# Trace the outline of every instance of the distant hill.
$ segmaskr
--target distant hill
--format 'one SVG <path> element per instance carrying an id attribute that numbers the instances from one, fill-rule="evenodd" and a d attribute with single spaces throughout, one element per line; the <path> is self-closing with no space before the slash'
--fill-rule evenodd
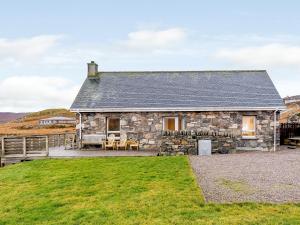
<path id="1" fill-rule="evenodd" d="M 23 117 L 29 113 L 20 113 L 4 112 L 0 112 L 0 124 L 15 120 Z"/>
<path id="2" fill-rule="evenodd" d="M 38 120 L 50 117 L 60 116 L 67 117 L 75 117 L 75 113 L 73 113 L 66 109 L 47 109 L 45 110 L 44 110 L 37 112 L 30 113 L 24 116 L 23 121 L 27 121 Z"/>
<path id="3" fill-rule="evenodd" d="M 66 109 L 47 109 L 38 112 L 28 113 L 23 114 L 23 116 L 20 116 L 0 125 L 0 135 L 40 135 L 51 134 L 66 133 L 75 132 L 75 125 L 53 125 L 43 126 L 39 125 L 39 120 L 44 118 L 60 116 L 69 117 L 75 117 L 75 113 L 73 113 Z"/>
<path id="4" fill-rule="evenodd" d="M 292 102 L 294 103 L 290 103 L 286 104 L 287 109 L 285 111 L 281 112 L 279 121 L 281 122 L 279 123 L 300 123 L 300 102 Z"/>

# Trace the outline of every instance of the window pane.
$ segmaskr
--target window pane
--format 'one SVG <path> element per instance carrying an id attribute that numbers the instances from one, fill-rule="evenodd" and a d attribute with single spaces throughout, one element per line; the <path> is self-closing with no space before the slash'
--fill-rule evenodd
<path id="1" fill-rule="evenodd" d="M 255 127 L 254 122 L 254 118 L 256 117 L 252 116 L 251 117 L 249 116 L 244 116 L 243 119 L 243 130 L 254 130 Z"/>
<path id="2" fill-rule="evenodd" d="M 245 136 L 255 136 L 255 116 L 244 116 L 243 118 L 243 122 L 242 135 Z"/>
<path id="3" fill-rule="evenodd" d="M 164 130 L 175 131 L 180 130 L 184 130 L 185 128 L 185 117 L 180 116 L 178 117 L 164 117 L 163 120 L 163 124 Z"/>
<path id="4" fill-rule="evenodd" d="M 167 125 L 167 129 L 170 130 L 174 131 L 175 129 L 175 118 L 168 118 L 167 121 L 168 119 Z"/>
<path id="5" fill-rule="evenodd" d="M 108 118 L 108 131 L 119 131 L 120 129 L 120 119 L 118 118 Z"/>
<path id="6" fill-rule="evenodd" d="M 175 118 L 164 118 L 164 130 L 168 130 L 175 131 Z"/>

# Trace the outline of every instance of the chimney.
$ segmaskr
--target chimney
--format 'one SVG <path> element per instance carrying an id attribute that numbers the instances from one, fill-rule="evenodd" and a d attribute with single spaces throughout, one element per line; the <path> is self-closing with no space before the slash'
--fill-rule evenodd
<path id="1" fill-rule="evenodd" d="M 98 65 L 93 61 L 89 62 L 91 63 L 87 63 L 88 67 L 88 76 L 89 78 L 93 78 L 97 77 L 98 71 Z"/>

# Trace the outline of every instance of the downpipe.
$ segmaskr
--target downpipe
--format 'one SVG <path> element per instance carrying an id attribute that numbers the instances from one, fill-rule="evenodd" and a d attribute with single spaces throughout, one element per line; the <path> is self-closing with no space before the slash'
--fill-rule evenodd
<path id="1" fill-rule="evenodd" d="M 82 116 L 80 112 L 77 112 L 79 116 L 79 139 L 80 147 L 81 149 L 82 139 Z"/>
<path id="2" fill-rule="evenodd" d="M 277 141 L 277 112 L 280 110 L 276 109 L 274 112 L 274 147 L 273 151 L 275 152 L 276 151 Z"/>

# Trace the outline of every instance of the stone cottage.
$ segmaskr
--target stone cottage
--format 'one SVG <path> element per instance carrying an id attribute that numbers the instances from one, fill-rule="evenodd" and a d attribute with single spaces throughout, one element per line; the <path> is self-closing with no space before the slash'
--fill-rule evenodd
<path id="1" fill-rule="evenodd" d="M 238 150 L 258 150 L 269 151 L 274 149 L 277 137 L 276 128 L 278 114 L 284 107 L 282 100 L 270 78 L 265 70 L 239 70 L 217 71 L 144 71 L 108 72 L 98 71 L 98 65 L 92 61 L 88 66 L 87 76 L 70 110 L 77 113 L 77 133 L 79 143 L 83 136 L 89 134 L 98 134 L 107 137 L 114 135 L 118 140 L 123 138 L 137 140 L 141 150 L 153 149 L 157 150 L 168 144 L 175 148 L 184 145 L 190 145 L 196 150 L 196 140 L 201 138 L 210 139 L 218 143 L 215 148 L 222 148 L 222 146 L 229 146 Z M 194 150 L 189 154 L 197 154 Z"/>

